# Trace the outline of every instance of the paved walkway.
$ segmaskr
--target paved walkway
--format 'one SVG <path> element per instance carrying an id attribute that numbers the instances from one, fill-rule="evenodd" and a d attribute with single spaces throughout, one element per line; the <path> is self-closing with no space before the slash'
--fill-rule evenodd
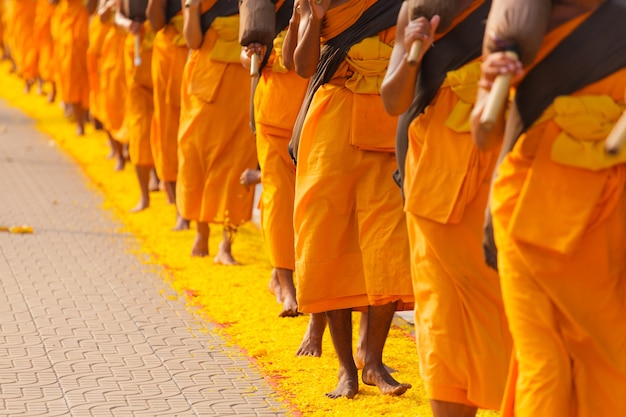
<path id="1" fill-rule="evenodd" d="M 0 416 L 227 416 L 231 415 L 260 416 L 284 415 L 269 386 L 239 353 L 210 331 L 211 326 L 194 317 L 166 286 L 159 277 L 145 271 L 145 267 L 136 257 L 126 251 L 135 238 L 114 233 L 120 225 L 101 209 L 102 197 L 88 188 L 88 180 L 71 160 L 54 147 L 46 136 L 36 131 L 28 118 L 0 101 L 0 225 L 32 225 L 36 233 L 20 235 L 0 232 Z"/>

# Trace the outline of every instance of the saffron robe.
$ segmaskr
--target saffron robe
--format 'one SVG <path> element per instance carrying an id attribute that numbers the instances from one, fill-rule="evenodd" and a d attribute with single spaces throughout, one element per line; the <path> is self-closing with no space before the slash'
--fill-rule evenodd
<path id="1" fill-rule="evenodd" d="M 623 151 L 618 157 L 608 157 L 603 151 L 603 141 L 625 108 L 626 68 L 566 96 L 560 96 L 522 136 L 498 168 L 490 202 L 505 307 L 515 347 L 515 354 L 503 407 L 503 417 L 544 415 L 583 416 L 626 415 L 626 323 L 623 318 L 626 314 L 626 157 Z M 549 32 L 539 53 L 537 61 L 587 17 L 581 16 Z"/>
<path id="2" fill-rule="evenodd" d="M 238 42 L 239 15 L 217 17 L 205 33 L 201 47 L 191 53 L 184 69 L 181 92 L 181 113 L 178 138 L 179 164 L 177 187 L 177 206 L 182 217 L 186 219 L 223 225 L 227 228 L 235 228 L 251 219 L 254 193 L 253 188 L 242 187 L 239 180 L 241 173 L 246 169 L 255 169 L 257 165 L 256 149 L 249 125 L 250 76 L 240 63 L 240 46 Z M 205 5 L 213 2 L 204 2 L 202 10 L 206 10 Z"/>
<path id="3" fill-rule="evenodd" d="M 299 142 L 294 215 L 297 296 L 300 312 L 311 313 L 350 308 L 366 308 L 370 305 L 381 305 L 397 301 L 399 309 L 412 308 L 413 296 L 410 274 L 408 238 L 401 197 L 392 178 L 396 165 L 394 154 L 387 151 L 394 148 L 396 118 L 385 113 L 380 95 L 380 88 L 390 57 L 395 28 L 391 28 L 358 43 L 351 48 L 331 81 L 317 90 L 307 112 Z M 332 38 L 350 27 L 374 1 L 353 0 L 327 11 L 322 28 L 322 41 Z"/>

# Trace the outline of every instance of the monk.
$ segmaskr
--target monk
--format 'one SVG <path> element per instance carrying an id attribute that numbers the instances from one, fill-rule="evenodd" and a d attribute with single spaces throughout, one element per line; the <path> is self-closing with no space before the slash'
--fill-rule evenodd
<path id="1" fill-rule="evenodd" d="M 491 2 L 482 0 L 459 0 L 449 9 L 441 8 L 440 14 L 409 20 L 409 2 L 404 2 L 399 14 L 394 48 L 389 68 L 382 86 L 382 94 L 386 109 L 390 114 L 403 116 L 409 126 L 399 123 L 398 129 L 403 129 L 406 162 L 400 161 L 403 174 L 403 190 L 412 257 L 412 273 L 416 304 L 415 323 L 421 372 L 434 416 L 474 416 L 478 408 L 499 409 L 503 395 L 511 349 L 511 341 L 504 312 L 498 274 L 484 263 L 482 252 L 482 230 L 484 210 L 489 192 L 490 180 L 499 149 L 481 153 L 472 140 L 469 124 L 470 113 L 476 96 L 485 19 Z M 422 51 L 415 66 L 409 64 L 409 52 L 414 41 L 422 41 Z M 430 93 L 429 101 L 423 98 Z"/>
<path id="2" fill-rule="evenodd" d="M 257 152 L 263 189 L 260 199 L 261 227 L 272 265 L 274 269 L 270 287 L 283 306 L 280 317 L 292 317 L 298 315 L 298 311 L 293 276 L 295 265 L 293 219 L 293 209 L 295 190 L 295 167 L 288 152 L 288 144 L 292 134 L 292 130 L 307 88 L 308 80 L 302 78 L 294 71 L 286 68 L 282 60 L 283 43 L 294 3 L 293 0 L 277 2 L 277 26 L 283 29 L 274 39 L 271 52 L 259 78 L 254 97 L 254 112 Z M 244 67 L 249 68 L 251 54 L 256 53 L 265 58 L 268 46 L 257 43 L 243 47 L 242 60 Z"/>
<path id="3" fill-rule="evenodd" d="M 400 194 L 390 178 L 395 168 L 394 145 L 395 118 L 385 114 L 379 90 L 391 53 L 399 4 L 366 0 L 300 1 L 299 35 L 293 58 L 297 73 L 304 78 L 313 77 L 297 122 L 292 143 L 292 155 L 297 161 L 294 215 L 298 307 L 305 313 L 326 313 L 333 343 L 339 359 L 339 374 L 337 388 L 326 395 L 332 398 L 353 398 L 358 392 L 358 374 L 352 351 L 351 311 L 359 308 L 368 312 L 366 344 L 362 381 L 366 384 L 375 385 L 386 395 L 401 395 L 412 386 L 395 380 L 383 366 L 382 353 L 394 312 L 407 307 L 412 308 L 413 298 L 410 277 L 408 238 Z"/>
<path id="4" fill-rule="evenodd" d="M 182 84 L 181 115 L 178 139 L 179 153 L 179 166 L 176 195 L 178 208 L 183 218 L 197 221 L 197 232 L 192 251 L 192 256 L 208 256 L 209 223 L 221 225 L 223 229 L 223 237 L 214 260 L 217 264 L 232 265 L 238 264 L 232 254 L 232 243 L 238 227 L 252 218 L 253 189 L 241 186 L 239 176 L 247 168 L 253 169 L 257 166 L 254 138 L 248 124 L 249 116 L 250 82 L 248 73 L 240 63 L 241 48 L 238 42 L 238 32 L 239 20 L 237 3 L 229 0 L 193 0 L 189 7 L 184 8 L 184 35 L 191 52 L 184 71 Z"/>
<path id="5" fill-rule="evenodd" d="M 151 69 L 154 34 L 148 22 L 144 16 L 142 21 L 132 20 L 122 14 L 122 0 L 118 0 L 118 9 L 115 19 L 115 24 L 127 32 L 124 44 L 125 55 L 124 62 L 126 85 L 126 93 L 124 121 L 127 136 L 130 161 L 134 165 L 140 191 L 140 200 L 130 212 L 138 212 L 150 207 L 150 174 L 154 164 L 151 147 L 151 132 L 153 109 L 152 73 Z M 140 36 L 140 62 L 135 62 L 135 37 Z"/>
<path id="6" fill-rule="evenodd" d="M 84 135 L 84 124 L 89 103 L 89 92 L 87 62 L 88 32 L 89 14 L 82 0 L 60 0 L 57 7 L 59 14 L 58 41 L 55 45 L 58 49 L 58 54 L 54 54 L 59 60 L 58 72 L 59 90 L 62 101 L 69 107 L 72 119 L 76 124 L 76 135 Z"/>
<path id="7" fill-rule="evenodd" d="M 36 7 L 36 13 L 34 21 L 34 34 L 37 47 L 37 59 L 38 65 L 37 69 L 38 77 L 38 94 L 44 94 L 43 87 L 45 83 L 49 83 L 50 89 L 48 96 L 48 102 L 54 102 L 56 95 L 56 85 L 54 81 L 55 76 L 54 72 L 53 53 L 54 45 L 52 37 L 52 30 L 51 26 L 52 20 L 52 16 L 55 10 L 55 6 L 48 0 L 37 0 Z"/>
<path id="8" fill-rule="evenodd" d="M 128 141 L 128 135 L 124 124 L 125 106 L 125 98 L 127 92 L 125 66 L 125 45 L 127 34 L 125 30 L 112 23 L 117 11 L 117 5 L 115 0 L 106 0 L 103 6 L 99 9 L 98 14 L 106 32 L 103 40 L 99 64 L 99 90 L 102 96 L 98 112 L 104 129 L 107 133 L 115 162 L 114 170 L 119 171 L 124 169 L 126 161 L 124 149 L 125 145 Z"/>
<path id="9" fill-rule="evenodd" d="M 152 149 L 156 171 L 158 176 L 163 182 L 165 193 L 170 204 L 176 204 L 176 184 L 178 173 L 178 147 L 177 143 L 181 101 L 180 94 L 183 70 L 189 53 L 183 34 L 183 20 L 181 0 L 151 0 L 148 5 L 147 14 L 153 29 L 156 33 L 153 46 L 152 69 L 154 108 L 152 139 Z M 181 217 L 177 209 L 177 216 L 174 230 L 185 230 L 189 228 L 189 221 Z"/>
<path id="10" fill-rule="evenodd" d="M 16 65 L 18 75 L 20 75 L 24 81 L 25 85 L 25 92 L 29 92 L 36 80 L 38 75 L 37 71 L 38 67 L 36 38 L 33 32 L 33 24 L 36 14 L 36 0 L 18 0 L 13 1 L 11 19 L 11 52 Z"/>
<path id="11" fill-rule="evenodd" d="M 626 50 L 626 3 L 621 0 L 601 1 L 553 1 L 503 2 L 492 10 L 487 23 L 482 74 L 472 125 L 476 143 L 488 150 L 504 137 L 500 159 L 491 191 L 490 208 L 504 303 L 514 343 L 514 360 L 503 407 L 503 416 L 626 416 L 626 320 L 626 155 L 623 150 L 615 156 L 605 153 L 603 143 L 626 107 L 626 58 L 619 52 Z M 488 95 L 497 75 L 512 74 L 516 90 L 514 101 L 502 128 L 486 129 L 480 122 Z M 540 47 L 535 57 L 529 42 L 522 35 L 526 30 L 539 35 Z M 530 10 L 544 10 L 544 16 L 516 25 Z M 519 59 L 505 51 L 514 49 Z"/>
<path id="12" fill-rule="evenodd" d="M 90 118 L 95 128 L 99 130 L 103 128 L 102 122 L 104 109 L 103 98 L 104 92 L 100 91 L 100 69 L 104 39 L 109 30 L 109 26 L 108 22 L 102 22 L 98 14 L 104 5 L 105 0 L 90 0 L 87 6 L 91 17 L 89 24 L 89 46 L 87 52 L 87 59 L 89 83 L 90 92 L 89 99 Z M 112 146 L 109 157 L 114 157 L 114 150 Z"/>

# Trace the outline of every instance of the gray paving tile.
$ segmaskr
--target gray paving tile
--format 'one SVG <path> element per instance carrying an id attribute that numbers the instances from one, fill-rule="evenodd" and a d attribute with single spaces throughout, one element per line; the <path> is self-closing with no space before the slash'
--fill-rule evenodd
<path id="1" fill-rule="evenodd" d="M 50 143 L 49 139 L 36 131 L 26 117 L 0 102 L 0 123 L 9 130 L 0 140 L 0 225 L 30 224 L 36 231 L 30 235 L 0 234 L 0 416 L 220 416 L 225 415 L 268 416 L 287 415 L 273 396 L 273 391 L 247 360 L 212 331 L 212 326 L 193 315 L 173 293 L 153 271 L 156 266 L 146 266 L 129 249 L 139 247 L 134 237 L 120 231 L 122 226 L 101 209 L 102 198 L 71 160 Z"/>

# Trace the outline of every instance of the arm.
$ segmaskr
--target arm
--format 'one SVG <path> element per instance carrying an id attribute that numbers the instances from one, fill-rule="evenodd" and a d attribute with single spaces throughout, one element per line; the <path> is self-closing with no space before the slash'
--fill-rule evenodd
<path id="1" fill-rule="evenodd" d="M 474 141 L 480 150 L 487 150 L 496 146 L 500 143 L 504 133 L 505 123 L 504 111 L 501 112 L 491 130 L 486 130 L 481 126 L 480 119 L 486 104 L 489 93 L 497 76 L 499 75 L 510 74 L 519 79 L 523 74 L 522 65 L 520 61 L 503 52 L 495 52 L 486 56 L 481 67 L 481 77 L 477 96 L 477 100 L 470 118 L 472 134 Z"/>
<path id="2" fill-rule="evenodd" d="M 85 4 L 87 10 L 89 15 L 93 15 L 97 8 L 98 4 L 98 0 L 87 0 Z"/>
<path id="3" fill-rule="evenodd" d="M 398 115 L 404 113 L 409 107 L 413 100 L 416 80 L 422 58 L 433 42 L 436 30 L 440 21 L 440 17 L 435 15 L 430 21 L 423 17 L 409 21 L 408 10 L 408 2 L 404 2 L 399 13 L 396 29 L 396 37 L 388 69 L 381 87 L 381 94 L 386 111 L 392 115 Z M 409 65 L 408 58 L 411 46 L 415 40 L 422 40 L 422 46 L 417 65 Z"/>
<path id="4" fill-rule="evenodd" d="M 282 55 L 283 64 L 289 71 L 293 71 L 295 69 L 294 58 L 294 52 L 298 43 L 298 33 L 300 21 L 300 16 L 301 10 L 299 4 L 299 0 L 294 0 L 294 9 L 288 27 L 283 44 L 283 57 Z"/>
<path id="5" fill-rule="evenodd" d="M 296 72 L 303 78 L 309 78 L 315 73 L 320 57 L 320 40 L 322 23 L 325 13 L 330 6 L 331 0 L 323 0 L 318 5 L 315 0 L 303 0 L 300 4 L 301 12 L 300 24 L 298 30 L 298 41 L 294 53 L 294 64 Z"/>
<path id="6" fill-rule="evenodd" d="M 130 33 L 139 34 L 141 29 L 142 24 L 138 22 L 131 20 L 122 14 L 121 9 L 122 11 L 122 0 L 116 0 L 116 4 L 117 8 L 114 19 L 114 24 Z"/>
<path id="7" fill-rule="evenodd" d="M 200 19 L 201 15 L 200 6 L 203 0 L 192 0 L 189 2 L 189 7 L 185 7 L 186 0 L 181 0 L 183 4 L 184 22 L 183 33 L 189 49 L 199 49 L 202 44 L 204 36 L 201 27 Z"/>
<path id="8" fill-rule="evenodd" d="M 165 13 L 167 4 L 167 0 L 149 0 L 147 11 L 147 16 L 155 33 L 165 26 L 166 22 L 166 17 Z"/>

